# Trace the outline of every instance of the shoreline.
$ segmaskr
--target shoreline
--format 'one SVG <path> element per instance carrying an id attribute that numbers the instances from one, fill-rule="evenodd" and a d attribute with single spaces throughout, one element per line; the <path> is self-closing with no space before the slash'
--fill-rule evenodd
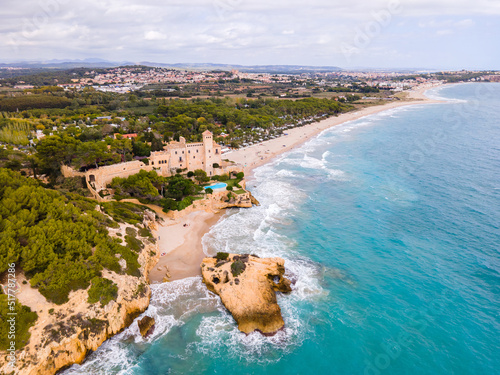
<path id="1" fill-rule="evenodd" d="M 439 86 L 421 87 L 414 91 L 408 91 L 408 99 L 399 101 L 391 102 L 381 105 L 372 106 L 345 113 L 303 126 L 294 128 L 287 130 L 288 135 L 283 136 L 256 144 L 224 154 L 231 160 L 244 166 L 245 176 L 247 180 L 253 176 L 254 169 L 270 162 L 278 156 L 299 146 L 318 135 L 322 132 L 332 127 L 392 109 L 407 106 L 422 104 L 434 104 L 443 103 L 446 101 L 430 99 L 424 95 L 425 91 L 433 88 L 446 86 L 440 84 Z"/>
<path id="2" fill-rule="evenodd" d="M 150 272 L 150 283 L 160 283 L 166 281 L 172 281 L 194 276 L 201 276 L 200 264 L 207 255 L 203 252 L 202 239 L 219 220 L 225 212 L 214 213 L 203 211 L 196 211 L 168 225 L 159 223 L 156 232 L 158 244 L 160 251 L 160 259 Z M 425 91 L 444 85 L 421 87 L 408 93 L 408 99 L 364 108 L 330 117 L 321 121 L 288 130 L 286 135 L 225 154 L 231 160 L 244 166 L 245 179 L 252 179 L 254 169 L 270 162 L 280 155 L 297 147 L 329 128 L 388 110 L 410 105 L 442 103 L 446 101 L 430 99 L 424 95 Z"/>

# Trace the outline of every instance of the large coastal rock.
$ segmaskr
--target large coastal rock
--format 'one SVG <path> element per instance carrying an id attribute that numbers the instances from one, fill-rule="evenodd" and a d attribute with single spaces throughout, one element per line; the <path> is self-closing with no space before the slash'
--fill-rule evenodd
<path id="1" fill-rule="evenodd" d="M 280 258 L 261 258 L 251 255 L 242 255 L 219 253 L 216 258 L 205 258 L 201 264 L 203 280 L 209 290 L 219 295 L 223 304 L 231 313 L 238 324 L 239 330 L 247 334 L 257 330 L 264 334 L 273 334 L 284 326 L 280 308 L 277 302 L 275 291 L 287 293 L 291 291 L 290 281 L 283 277 L 285 272 L 284 259 Z"/>

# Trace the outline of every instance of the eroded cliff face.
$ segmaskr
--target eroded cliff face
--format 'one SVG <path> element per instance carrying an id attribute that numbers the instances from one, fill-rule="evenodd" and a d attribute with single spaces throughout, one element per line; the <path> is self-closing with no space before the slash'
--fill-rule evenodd
<path id="1" fill-rule="evenodd" d="M 81 363 L 90 351 L 95 351 L 106 340 L 130 325 L 137 316 L 146 310 L 149 305 L 151 293 L 148 282 L 148 273 L 159 257 L 157 245 L 149 243 L 141 252 L 139 258 L 141 277 L 118 274 L 107 270 L 103 271 L 102 276 L 113 281 L 118 286 L 118 297 L 103 307 L 100 303 L 90 304 L 86 301 L 88 296 L 86 289 L 70 292 L 68 303 L 57 305 L 47 302 L 36 289 L 32 288 L 28 284 L 23 286 L 25 293 L 21 288 L 20 295 L 31 293 L 44 300 L 36 306 L 39 318 L 35 325 L 30 330 L 31 335 L 29 343 L 23 350 L 17 352 L 16 374 L 25 375 L 51 375 L 62 369 L 72 365 Z M 0 374 L 10 374 L 12 369 L 5 360 L 5 355 L 0 355 Z"/>
<path id="2" fill-rule="evenodd" d="M 287 293 L 291 291 L 290 281 L 283 276 L 285 272 L 284 262 L 283 258 L 261 258 L 251 255 L 228 254 L 227 259 L 215 258 L 205 258 L 201 264 L 203 280 L 208 289 L 220 296 L 222 303 L 231 313 L 238 324 L 239 330 L 247 334 L 257 330 L 265 334 L 273 334 L 284 326 L 280 308 L 277 302 L 275 291 Z"/>

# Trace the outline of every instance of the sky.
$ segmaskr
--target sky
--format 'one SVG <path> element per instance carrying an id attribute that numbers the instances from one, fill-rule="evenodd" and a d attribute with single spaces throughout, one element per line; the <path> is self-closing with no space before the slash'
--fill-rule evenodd
<path id="1" fill-rule="evenodd" d="M 345 69 L 363 67 L 384 69 L 397 68 L 428 69 L 500 69 L 500 0 L 245 0 L 4 0 L 0 12 L 0 62 L 66 60 L 96 58 L 114 61 L 176 63 L 215 63 L 249 65 L 292 65 L 337 66 Z"/>

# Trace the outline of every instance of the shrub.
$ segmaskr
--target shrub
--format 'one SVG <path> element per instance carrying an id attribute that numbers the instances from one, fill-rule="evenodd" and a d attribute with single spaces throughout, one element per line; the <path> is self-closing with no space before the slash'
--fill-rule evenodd
<path id="1" fill-rule="evenodd" d="M 100 197 L 101 195 L 101 198 L 103 198 L 110 195 L 111 194 L 107 191 L 109 190 L 102 190 L 98 193 Z"/>
<path id="2" fill-rule="evenodd" d="M 213 193 L 213 189 L 209 188 L 207 188 L 206 190 L 205 188 L 206 194 L 212 194 Z"/>
<path id="3" fill-rule="evenodd" d="M 228 258 L 229 254 L 230 253 L 224 252 L 218 252 L 215 257 L 218 260 L 226 260 Z"/>
<path id="4" fill-rule="evenodd" d="M 58 259 L 51 263 L 44 271 L 36 274 L 30 281 L 31 285 L 38 288 L 39 291 L 46 299 L 59 305 L 68 302 L 68 295 L 71 290 L 86 289 L 89 285 L 89 281 L 101 272 L 102 266 L 94 263 L 93 261 L 69 261 L 62 259 Z"/>
<path id="5" fill-rule="evenodd" d="M 111 300 L 116 300 L 118 293 L 118 288 L 116 284 L 112 281 L 106 278 L 94 277 L 91 281 L 92 285 L 88 292 L 88 297 L 87 302 L 91 304 L 98 302 L 100 302 L 102 307 L 106 306 Z"/>
<path id="6" fill-rule="evenodd" d="M 126 235 L 125 238 L 127 245 L 129 248 L 136 252 L 138 252 L 144 248 L 144 244 L 139 240 L 133 236 L 129 235 Z"/>
<path id="7" fill-rule="evenodd" d="M 150 230 L 146 227 L 141 227 L 139 230 L 139 235 L 142 237 L 147 237 L 152 238 L 153 236 Z"/>
<path id="8" fill-rule="evenodd" d="M 119 273 L 125 273 L 140 277 L 138 255 L 132 249 L 117 243 L 122 240 L 109 237 L 108 226 L 120 227 L 104 214 L 95 210 L 97 203 L 69 192 L 63 193 L 41 187 L 36 180 L 23 178 L 17 173 L 0 168 L 0 206 L 4 208 L 3 218 L 14 223 L 23 223 L 22 231 L 2 228 L 0 235 L 1 239 L 0 243 L 5 251 L 4 262 L 0 264 L 0 273 L 5 271 L 5 265 L 16 262 L 22 267 L 31 285 L 50 301 L 59 304 L 67 302 L 69 293 L 75 290 L 88 288 L 92 279 L 100 275 L 103 268 Z M 120 220 L 142 222 L 143 207 L 127 203 L 110 202 L 101 204 L 101 210 Z M 119 262 L 120 257 L 126 261 L 126 270 L 122 270 Z M 134 236 L 127 234 L 129 242 L 134 240 Z"/>
<path id="9" fill-rule="evenodd" d="M 193 198 L 189 196 L 185 198 L 180 202 L 178 204 L 178 208 L 176 208 L 180 211 L 186 208 L 192 204 L 193 202 Z"/>
<path id="10" fill-rule="evenodd" d="M 137 236 L 137 230 L 131 227 L 127 227 L 125 231 L 127 235 L 129 235 L 135 237 Z"/>
<path id="11" fill-rule="evenodd" d="M 233 190 L 233 187 L 229 185 L 226 187 L 226 190 L 231 191 Z"/>
<path id="12" fill-rule="evenodd" d="M 246 268 L 246 267 L 245 263 L 240 260 L 235 260 L 231 265 L 231 270 L 233 277 L 236 277 L 240 275 Z"/>
<path id="13" fill-rule="evenodd" d="M 174 199 L 168 198 L 161 200 L 160 203 L 163 209 L 163 211 L 167 213 L 168 212 L 171 210 L 177 210 L 178 208 L 178 201 L 177 203 Z"/>
<path id="14" fill-rule="evenodd" d="M 32 311 L 29 307 L 23 305 L 16 301 L 15 306 L 16 317 L 15 322 L 15 346 L 17 350 L 22 349 L 28 342 L 30 337 L 29 328 L 35 323 L 38 318 L 37 313 Z M 1 294 L 0 297 L 0 350 L 7 350 L 10 346 L 9 332 L 10 326 L 8 319 L 12 317 L 7 314 L 11 312 L 9 309 L 8 300 L 8 295 Z"/>
<path id="15" fill-rule="evenodd" d="M 194 172 L 193 171 L 189 171 L 187 174 L 187 177 L 190 178 L 194 176 Z"/>
<path id="16" fill-rule="evenodd" d="M 242 180 L 244 176 L 244 172 L 240 172 L 236 174 L 236 178 L 241 180 L 241 178 Z"/>
<path id="17" fill-rule="evenodd" d="M 141 206 L 126 202 L 127 203 L 117 202 L 106 202 L 101 204 L 101 207 L 105 213 L 111 216 L 115 221 L 120 222 L 124 222 L 130 224 L 136 224 L 142 222 L 143 218 L 143 212 L 145 208 Z"/>

